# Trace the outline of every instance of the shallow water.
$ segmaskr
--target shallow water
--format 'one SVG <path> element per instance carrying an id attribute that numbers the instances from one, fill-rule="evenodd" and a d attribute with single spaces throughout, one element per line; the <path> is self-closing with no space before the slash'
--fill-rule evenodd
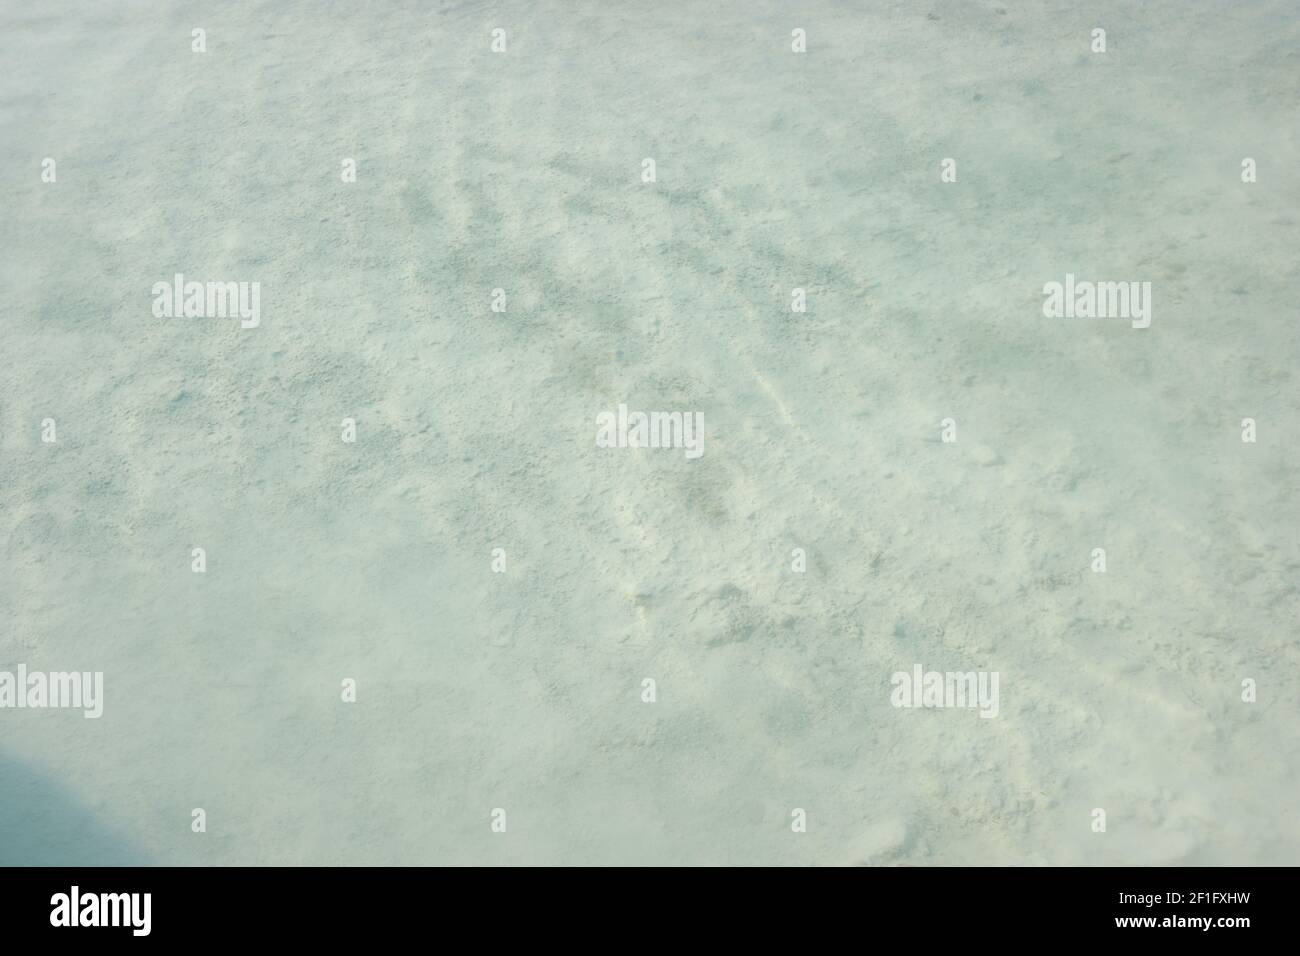
<path id="1" fill-rule="evenodd" d="M 1300 24 L 1296 2 L 956 3 L 477 4 L 119 3 L 0 1 L 0 291 L 0 424 L 0 669 L 103 671 L 105 712 L 0 709 L 0 862 L 325 863 L 1227 864 L 1300 862 L 1297 431 Z M 1152 283 L 1150 328 L 1121 319 L 1045 318 L 1043 286 L 1066 278 Z M 261 283 L 260 320 L 154 317 L 152 287 L 179 272 L 193 279 Z M 999 713 L 891 706 L 891 674 L 925 670 L 999 673 Z M 597 416 L 618 408 L 702 413 L 704 450 L 596 447 Z M 1107 52 L 1090 52 L 1092 28 L 1107 29 Z"/>

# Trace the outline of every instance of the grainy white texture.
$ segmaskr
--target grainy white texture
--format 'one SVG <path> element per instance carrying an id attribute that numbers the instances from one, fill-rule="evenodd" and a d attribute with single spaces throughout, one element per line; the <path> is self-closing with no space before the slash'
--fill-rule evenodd
<path id="1" fill-rule="evenodd" d="M 105 671 L 105 715 L 0 710 L 0 863 L 81 863 L 1241 864 L 1299 862 L 1299 436 L 1300 36 L 1296 2 L 1176 2 L 614 3 L 0 2 L 0 629 L 0 666 Z M 889 674 L 914 665 L 1001 672 L 1001 714 L 890 707 Z M 1153 282 L 1153 325 L 1043 318 L 1041 288 L 1066 276 Z M 703 412 L 705 455 L 595 448 L 595 415 L 618 406 Z M 261 282 L 263 323 L 152 317 L 150 286 L 173 275 Z M 1240 442 L 1241 418 L 1259 421 L 1259 442 Z M 207 549 L 207 574 L 190 573 L 190 549 Z M 492 28 L 508 30 L 508 53 L 489 52 Z M 508 810 L 508 833 L 490 832 L 491 808 Z M 793 547 L 808 549 L 807 574 L 789 571 Z M 1089 572 L 1092 548 L 1107 549 L 1108 573 Z M 207 810 L 208 833 L 190 833 L 191 808 Z M 958 443 L 938 441 L 943 418 L 957 419 Z M 58 160 L 57 184 L 40 182 L 42 158 Z M 190 52 L 191 28 L 207 30 L 207 54 Z M 1090 832 L 1092 807 L 1107 809 L 1108 832 Z M 1096 26 L 1108 29 L 1108 53 L 1088 50 Z M 939 182 L 944 157 L 958 160 L 958 182 Z M 793 28 L 808 30 L 808 53 L 790 52 Z M 790 832 L 792 808 L 807 810 L 808 833 Z M 1245 156 L 1258 160 L 1259 182 L 1240 182 Z M 340 702 L 341 679 L 358 681 L 358 702 Z M 807 289 L 808 313 L 790 312 L 793 288 Z M 657 680 L 658 702 L 640 702 L 642 678 Z M 1245 677 L 1259 682 L 1259 702 L 1240 702 Z M 339 441 L 344 417 L 357 419 L 357 443 Z M 39 440 L 44 417 L 57 420 L 57 444 Z M 344 157 L 358 160 L 357 182 L 339 180 Z"/>

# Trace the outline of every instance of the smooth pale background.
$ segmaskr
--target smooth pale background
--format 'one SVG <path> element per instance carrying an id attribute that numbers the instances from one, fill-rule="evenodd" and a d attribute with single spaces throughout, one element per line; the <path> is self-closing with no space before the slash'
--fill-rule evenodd
<path id="1" fill-rule="evenodd" d="M 1297 431 L 1300 30 L 1295 2 L 1159 2 L 699 3 L 0 2 L 0 342 L 0 668 L 105 671 L 105 714 L 0 710 L 0 861 L 12 863 L 1210 863 L 1300 863 Z M 1153 325 L 1043 318 L 1041 287 L 1065 277 L 1153 282 Z M 262 324 L 152 317 L 150 287 L 180 271 L 190 278 L 262 282 Z M 1001 715 L 893 709 L 891 672 L 925 668 L 1001 672 Z M 595 416 L 617 406 L 704 413 L 705 455 L 595 448 Z M 1093 547 L 1108 549 L 1108 574 L 1087 570 Z M 207 548 L 208 574 L 189 572 L 193 546 Z M 489 53 L 492 28 L 508 30 L 508 54 Z M 808 573 L 790 573 L 791 548 L 808 549 Z M 492 807 L 509 811 L 507 834 L 489 832 Z M 958 183 L 939 182 L 942 158 L 958 159 Z M 1258 444 L 1239 441 L 1244 416 L 1259 421 Z M 1244 156 L 1258 160 L 1259 183 L 1240 183 Z M 508 290 L 508 313 L 489 312 L 492 288 Z M 358 680 L 358 703 L 339 702 L 342 678 Z M 1108 29 L 1108 53 L 1088 51 L 1095 26 Z M 58 444 L 40 443 L 42 418 L 57 419 Z M 1258 681 L 1259 703 L 1240 703 L 1242 678 Z M 790 53 L 793 28 L 808 30 L 809 53 Z M 808 290 L 808 313 L 790 313 L 792 288 Z M 642 678 L 658 680 L 658 703 L 640 703 Z M 207 810 L 208 833 L 190 833 L 191 808 Z M 939 443 L 939 421 L 952 416 L 959 442 Z M 1090 832 L 1092 807 L 1107 809 L 1108 833 Z M 39 181 L 44 156 L 57 158 L 58 183 Z M 358 443 L 339 441 L 344 416 L 358 420 Z M 192 27 L 207 29 L 207 54 L 190 52 Z M 340 182 L 342 158 L 358 159 L 358 182 Z M 808 833 L 790 833 L 793 807 L 808 811 Z M 494 547 L 508 551 L 508 573 L 490 573 Z M 657 159 L 658 183 L 639 180 L 645 156 Z"/>

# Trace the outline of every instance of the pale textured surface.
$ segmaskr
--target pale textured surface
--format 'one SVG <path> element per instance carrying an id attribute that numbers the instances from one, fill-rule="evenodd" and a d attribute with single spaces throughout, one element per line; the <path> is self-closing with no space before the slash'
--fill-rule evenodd
<path id="1" fill-rule="evenodd" d="M 843 3 L 609 4 L 34 3 L 0 0 L 0 324 L 0 666 L 105 671 L 106 715 L 0 710 L 0 862 L 317 863 L 1300 863 L 1297 430 L 1300 34 L 1295 3 Z M 889 707 L 889 674 L 913 665 L 1001 671 L 1001 717 Z M 1154 283 L 1153 325 L 1043 319 L 1041 286 L 1066 275 Z M 174 274 L 262 282 L 262 325 L 152 317 L 149 288 Z M 595 415 L 619 404 L 704 412 L 705 455 L 595 448 Z M 1092 27 L 1108 29 L 1108 54 L 1088 52 Z M 808 574 L 789 572 L 792 547 L 809 549 Z M 492 807 L 509 810 L 509 833 L 489 832 Z M 958 183 L 939 183 L 939 160 L 958 159 Z M 340 419 L 357 418 L 358 444 L 339 442 Z M 207 548 L 208 574 L 189 573 L 193 546 Z M 1239 702 L 1241 678 L 1259 681 L 1259 703 Z M 790 313 L 791 288 L 808 289 L 808 314 Z M 958 419 L 958 444 L 937 441 L 945 416 Z M 208 834 L 190 833 L 190 808 L 207 809 Z M 639 702 L 641 678 L 658 680 L 659 703 Z M 1242 157 L 1259 161 L 1259 183 L 1240 183 Z M 344 676 L 360 683 L 355 706 L 338 701 Z M 509 53 L 488 52 L 496 26 L 509 30 Z M 1104 837 L 1088 830 L 1093 806 L 1110 815 Z M 193 26 L 208 30 L 208 53 L 189 52 Z M 492 548 L 508 550 L 508 573 L 489 573 Z M 1257 445 L 1238 439 L 1245 416 L 1260 422 Z M 809 53 L 790 53 L 792 28 L 808 30 Z M 358 159 L 358 182 L 340 183 L 341 158 Z M 1087 570 L 1096 546 L 1108 549 L 1108 574 Z M 808 833 L 790 833 L 792 807 L 808 810 Z M 58 159 L 58 183 L 39 182 L 44 156 Z M 40 443 L 42 418 L 57 419 L 59 443 Z M 487 309 L 496 286 L 510 293 L 506 315 Z M 658 183 L 639 182 L 645 156 L 657 159 Z"/>

